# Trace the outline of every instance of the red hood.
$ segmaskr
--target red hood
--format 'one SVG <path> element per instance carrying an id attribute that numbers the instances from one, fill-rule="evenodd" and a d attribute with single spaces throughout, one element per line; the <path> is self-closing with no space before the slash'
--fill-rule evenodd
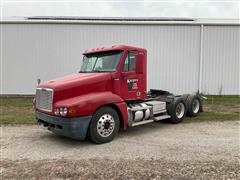
<path id="1" fill-rule="evenodd" d="M 112 87 L 111 79 L 112 79 L 111 73 L 76 73 L 78 74 L 73 74 L 62 77 L 48 81 L 42 83 L 37 87 L 46 88 L 50 88 L 54 90 L 54 102 L 65 99 L 78 96 L 89 93 L 94 92 L 111 91 Z"/>

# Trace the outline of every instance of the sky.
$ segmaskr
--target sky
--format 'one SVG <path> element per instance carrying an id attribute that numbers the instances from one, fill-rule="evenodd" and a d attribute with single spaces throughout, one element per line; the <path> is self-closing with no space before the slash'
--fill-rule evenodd
<path id="1" fill-rule="evenodd" d="M 199 18 L 230 18 L 239 19 L 240 0 L 194 0 L 172 0 L 166 1 L 155 0 L 149 1 L 145 0 L 139 1 L 130 0 L 112 1 L 114 0 L 106 1 L 97 1 L 63 0 L 0 0 L 1 10 L 1 17 L 18 16 L 86 16 L 109 17 L 176 17 Z"/>

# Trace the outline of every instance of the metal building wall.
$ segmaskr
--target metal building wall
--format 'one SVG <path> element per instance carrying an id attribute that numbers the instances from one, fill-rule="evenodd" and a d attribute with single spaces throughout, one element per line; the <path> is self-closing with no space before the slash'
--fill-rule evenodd
<path id="1" fill-rule="evenodd" d="M 119 25 L 73 24 L 1 24 L 3 27 L 3 51 L 2 55 L 3 61 L 3 81 L 1 84 L 3 94 L 34 94 L 37 80 L 35 79 L 40 78 L 44 81 L 78 71 L 81 63 L 81 53 L 86 49 L 94 47 L 100 47 L 105 45 L 122 44 L 133 45 L 146 48 L 148 49 L 148 88 L 159 88 L 168 90 L 177 93 L 189 93 L 196 92 L 198 89 L 200 34 L 200 25 Z"/>
<path id="2" fill-rule="evenodd" d="M 239 85 L 239 75 L 240 77 L 239 70 L 239 52 L 240 48 L 239 44 L 240 38 L 240 26 L 204 26 L 203 45 L 203 69 L 202 88 L 202 92 L 206 94 L 240 94 Z"/>
<path id="3" fill-rule="evenodd" d="M 148 89 L 153 88 L 159 88 L 168 90 L 177 93 L 192 93 L 198 91 L 199 85 L 199 78 L 201 78 L 201 89 L 203 93 L 212 94 L 240 94 L 239 87 L 239 53 L 240 27 L 227 25 L 223 26 L 204 25 L 202 41 L 202 77 L 199 77 L 200 71 L 200 39 L 201 30 L 200 25 L 137 25 L 126 25 L 120 24 L 116 25 L 86 24 L 0 24 L 2 27 L 2 66 L 2 76 L 0 83 L 2 94 L 33 94 L 35 90 L 37 77 L 44 81 L 78 71 L 81 64 L 81 53 L 86 49 L 94 47 L 100 47 L 105 45 L 122 44 L 134 45 L 148 49 Z"/>

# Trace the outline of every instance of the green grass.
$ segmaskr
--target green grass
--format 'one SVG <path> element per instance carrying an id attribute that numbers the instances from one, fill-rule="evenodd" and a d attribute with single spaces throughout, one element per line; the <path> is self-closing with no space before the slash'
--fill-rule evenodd
<path id="1" fill-rule="evenodd" d="M 226 113 L 222 112 L 224 113 L 207 112 L 203 112 L 201 113 L 196 117 L 186 117 L 185 122 L 189 122 L 206 121 L 219 121 L 236 120 L 240 120 L 240 114 L 238 113 Z"/>
<path id="2" fill-rule="evenodd" d="M 204 103 L 208 104 L 219 105 L 233 105 L 240 104 L 240 96 L 236 95 L 221 96 L 217 95 L 206 95 L 208 96 L 202 95 L 208 99 L 204 100 Z"/>
<path id="3" fill-rule="evenodd" d="M 34 114 L 34 110 L 32 104 L 33 97 L 6 97 L 0 96 L 0 120 L 1 124 L 35 124 L 36 120 Z M 192 118 L 186 118 L 186 122 L 210 121 L 217 121 L 236 120 L 240 120 L 240 115 L 239 108 L 238 108 L 240 104 L 240 96 L 205 96 L 209 99 L 203 101 L 206 106 L 216 106 L 220 105 L 225 107 L 225 105 L 227 109 L 231 108 L 235 108 L 237 112 L 228 112 L 230 111 L 223 112 L 206 112 L 200 113 L 200 115 L 196 117 Z"/>
<path id="4" fill-rule="evenodd" d="M 196 117 L 191 118 L 187 117 L 185 122 L 189 122 L 206 121 L 217 121 L 236 120 L 240 120 L 240 96 L 236 95 L 221 96 L 217 95 L 202 95 L 208 99 L 206 99 L 203 100 L 203 107 L 206 106 L 204 107 L 208 106 L 210 110 L 211 109 L 212 109 L 211 112 L 203 112 L 201 113 Z"/>
<path id="5" fill-rule="evenodd" d="M 36 123 L 36 120 L 34 115 L 34 111 L 32 103 L 33 98 L 31 97 L 0 97 L 0 120 L 1 124 L 32 124 Z"/>

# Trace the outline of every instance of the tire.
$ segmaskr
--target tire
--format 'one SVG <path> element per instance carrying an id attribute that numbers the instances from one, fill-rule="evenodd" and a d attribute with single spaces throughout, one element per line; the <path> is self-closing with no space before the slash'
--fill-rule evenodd
<path id="1" fill-rule="evenodd" d="M 187 100 L 190 95 L 191 94 L 184 94 L 181 96 L 184 100 L 186 105 L 187 101 Z"/>
<path id="2" fill-rule="evenodd" d="M 173 102 L 171 102 L 167 103 L 167 113 L 172 117 L 168 120 L 172 123 L 179 123 L 183 121 L 186 115 L 186 105 L 184 99 L 181 97 L 175 97 Z"/>
<path id="3" fill-rule="evenodd" d="M 91 121 L 88 132 L 88 138 L 93 142 L 99 144 L 108 142 L 112 141 L 117 134 L 119 130 L 119 124 L 120 126 L 119 117 L 117 113 L 113 108 L 105 106 L 97 110 L 94 114 Z"/>
<path id="4" fill-rule="evenodd" d="M 187 105 L 187 116 L 193 117 L 197 116 L 201 111 L 202 113 L 202 103 L 200 97 L 197 95 L 190 95 L 187 99 L 186 103 Z"/>

